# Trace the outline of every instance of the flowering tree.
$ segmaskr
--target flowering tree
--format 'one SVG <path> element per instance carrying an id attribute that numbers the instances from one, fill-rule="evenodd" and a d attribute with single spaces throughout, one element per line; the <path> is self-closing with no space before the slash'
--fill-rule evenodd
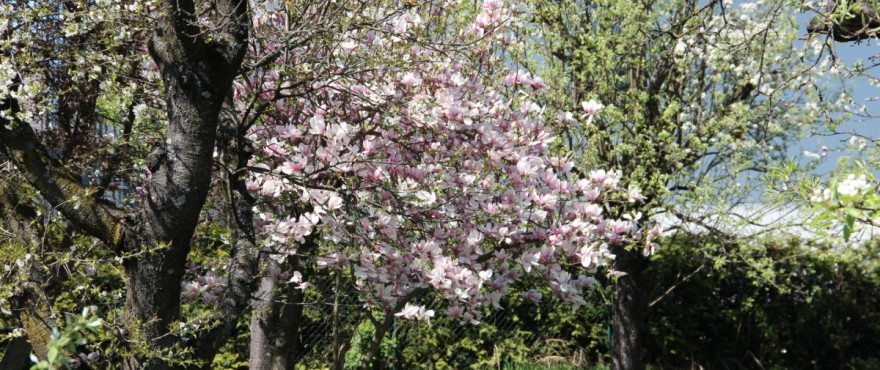
<path id="1" fill-rule="evenodd" d="M 852 99 L 843 106 L 847 114 L 827 120 L 824 130 L 816 132 L 817 136 L 843 137 L 843 145 L 822 148 L 821 153 L 804 153 L 811 161 L 818 161 L 829 153 L 836 152 L 845 155 L 839 159 L 839 167 L 824 179 L 819 176 L 793 176 L 790 171 L 794 166 L 782 167 L 775 178 L 781 185 L 778 190 L 812 206 L 816 213 L 812 224 L 820 235 L 840 236 L 844 242 L 849 241 L 860 225 L 869 232 L 875 231 L 880 219 L 880 197 L 877 193 L 875 174 L 880 160 L 878 153 L 877 138 L 865 134 L 864 130 L 852 128 L 875 117 L 866 104 Z M 815 15 L 808 23 L 809 41 L 813 48 L 821 52 L 816 62 L 828 66 L 839 78 L 877 86 L 878 78 L 872 74 L 874 66 L 858 60 L 848 65 L 839 57 L 831 40 L 839 42 L 856 42 L 877 37 L 878 17 L 873 2 L 856 1 L 849 3 L 839 3 L 835 1 L 826 1 L 809 7 Z M 854 124 L 846 125 L 847 120 Z"/>
<path id="2" fill-rule="evenodd" d="M 258 296 L 265 301 L 278 301 L 277 284 L 290 276 L 291 289 L 303 289 L 303 274 L 295 270 L 301 257 L 317 257 L 318 266 L 325 269 L 352 268 L 356 286 L 368 305 L 387 312 L 375 331 L 377 340 L 388 330 L 394 317 L 427 319 L 435 313 L 409 303 L 413 297 L 433 290 L 451 303 L 444 312 L 465 322 L 478 323 L 480 306 L 500 307 L 499 299 L 523 274 L 537 274 L 548 280 L 554 293 L 576 307 L 583 304 L 581 289 L 593 282 L 577 270 L 601 266 L 609 255 L 603 241 L 622 242 L 635 230 L 633 220 L 602 221 L 601 201 L 628 201 L 626 194 L 617 195 L 618 174 L 597 171 L 588 179 L 577 179 L 568 158 L 550 156 L 551 130 L 543 121 L 540 107 L 531 100 L 534 92 L 548 88 L 538 78 L 521 79 L 506 93 L 494 87 L 504 72 L 498 66 L 499 33 L 518 15 L 500 2 L 487 2 L 463 24 L 438 27 L 454 4 L 390 13 L 371 8 L 363 9 L 380 28 L 339 32 L 338 49 L 327 51 L 322 64 L 281 59 L 253 71 L 236 92 L 241 98 L 241 113 L 253 106 L 264 107 L 263 115 L 245 123 L 250 127 L 246 137 L 258 146 L 249 188 L 261 196 L 257 222 L 264 247 L 269 249 L 268 269 Z M 305 64 L 317 67 L 309 72 L 327 77 L 299 85 L 278 77 L 295 73 L 285 68 Z M 266 12 L 268 31 L 287 21 L 283 7 Z M 252 335 L 259 336 L 277 315 L 267 314 L 252 321 Z M 269 362 L 284 363 L 284 355 L 255 360 L 253 353 L 278 353 L 253 349 L 251 364 Z M 257 342 L 285 343 L 283 330 Z M 288 37 L 271 31 L 266 39 Z M 465 30 L 449 37 L 448 28 Z M 377 58 L 380 49 L 388 59 Z M 527 297 L 541 299 L 535 291 Z M 506 81 L 519 79 L 513 74 Z"/>
<path id="3" fill-rule="evenodd" d="M 634 1 L 564 1 L 534 3 L 533 21 L 542 26 L 520 30 L 518 36 L 529 43 L 512 53 L 522 68 L 520 73 L 542 76 L 548 85 L 561 87 L 543 94 L 548 106 L 557 109 L 558 120 L 568 123 L 562 144 L 575 155 L 576 168 L 606 167 L 628 174 L 621 187 L 641 189 L 641 202 L 614 204 L 609 214 L 635 214 L 640 219 L 665 219 L 670 228 L 687 232 L 692 226 L 722 240 L 724 255 L 715 255 L 719 264 L 736 257 L 731 251 L 750 229 L 767 224 L 749 215 L 748 200 L 754 198 L 755 185 L 771 165 L 785 157 L 787 145 L 809 128 L 818 126 L 824 113 L 833 112 L 846 95 L 835 95 L 835 102 L 827 101 L 828 91 L 820 82 L 821 71 L 802 64 L 798 59 L 810 51 L 794 49 L 797 27 L 792 18 L 797 5 L 786 1 L 731 2 L 727 1 L 638 2 Z M 652 250 L 617 243 L 611 250 L 615 254 L 614 269 L 627 274 L 617 279 L 613 303 L 613 368 L 640 368 L 639 330 L 647 303 L 663 297 L 645 297 L 638 282 Z M 691 252 L 712 255 L 708 250 Z"/>
<path id="4" fill-rule="evenodd" d="M 500 298 L 525 275 L 540 276 L 560 299 L 575 307 L 585 304 L 580 293 L 594 282 L 588 274 L 611 259 L 609 245 L 651 243 L 637 234 L 639 217 L 620 212 L 606 219 L 603 205 L 636 201 L 638 189 L 620 189 L 620 172 L 597 170 L 577 175 L 570 156 L 551 154 L 555 128 L 533 97 L 548 87 L 540 79 L 511 73 L 504 88 L 501 53 L 510 41 L 502 32 L 521 14 L 497 0 L 483 2 L 462 21 L 447 16 L 464 8 L 454 2 L 437 4 L 336 2 L 309 3 L 225 0 L 207 2 L 174 0 L 145 2 L 71 1 L 43 2 L 3 1 L 2 10 L 0 152 L 10 167 L 3 181 L 4 211 L 18 227 L 3 243 L 22 253 L 5 256 L 13 263 L 55 272 L 59 280 L 82 278 L 57 273 L 76 270 L 88 280 L 105 278 L 126 299 L 122 305 L 102 291 L 105 323 L 113 331 L 104 360 L 133 369 L 160 369 L 208 363 L 251 308 L 251 367 L 285 366 L 284 331 L 274 327 L 282 283 L 299 290 L 308 288 L 308 277 L 298 270 L 300 256 L 312 256 L 325 271 L 351 271 L 366 305 L 386 311 L 384 329 L 392 316 L 426 320 L 439 313 L 411 303 L 415 295 L 433 293 L 449 302 L 443 313 L 467 323 L 479 323 L 481 307 L 500 307 Z M 59 243 L 26 236 L 41 224 L 39 211 L 68 226 Z M 46 325 L 23 325 L 39 361 L 58 357 L 43 353 Z M 24 295 L 7 287 L 4 299 L 28 299 L 46 307 L 42 320 L 51 322 L 53 294 Z M 62 269 L 45 258 L 47 251 L 63 262 Z M 110 276 L 122 270 L 125 288 Z M 524 297 L 538 301 L 542 294 L 529 290 Z M 82 361 L 100 361 L 98 353 L 82 356 Z M 6 279 L 29 280 L 28 276 L 9 274 Z M 194 262 L 213 261 L 215 269 Z M 28 185 L 17 190 L 18 178 Z"/>
<path id="5" fill-rule="evenodd" d="M 249 23 L 247 3 L 232 1 L 215 2 L 215 14 L 223 14 L 224 23 L 201 34 L 193 2 L 120 3 L 62 2 L 35 3 L 14 1 L 3 3 L 3 116 L 0 120 L 0 138 L 4 159 L 12 163 L 30 185 L 80 232 L 91 237 L 122 258 L 126 281 L 125 319 L 129 338 L 141 345 L 125 362 L 126 368 L 163 368 L 169 366 L 161 354 L 182 341 L 170 332 L 169 325 L 180 317 L 180 285 L 192 235 L 209 189 L 219 112 L 246 51 Z M 131 166 L 137 156 L 136 149 L 120 158 L 112 154 L 145 137 L 160 138 L 163 153 L 148 158 L 148 177 L 142 182 L 143 190 L 130 204 L 115 204 L 100 197 L 117 175 L 127 182 L 132 172 L 122 173 L 118 161 Z M 231 287 L 224 300 L 224 309 L 238 313 L 246 307 L 253 260 L 254 251 L 234 250 L 235 262 L 230 277 Z M 146 101 L 164 107 L 161 122 L 138 109 Z M 100 125 L 119 125 L 109 137 L 92 135 Z M 57 141 L 43 140 L 37 127 L 42 125 L 60 136 Z M 146 87 L 162 83 L 153 96 L 139 97 Z M 216 350 L 218 343 L 207 342 L 202 346 L 207 355 Z M 95 137 L 88 142 L 80 141 L 84 137 Z M 163 134 L 153 136 L 161 126 Z M 226 330 L 220 325 L 213 332 Z"/>

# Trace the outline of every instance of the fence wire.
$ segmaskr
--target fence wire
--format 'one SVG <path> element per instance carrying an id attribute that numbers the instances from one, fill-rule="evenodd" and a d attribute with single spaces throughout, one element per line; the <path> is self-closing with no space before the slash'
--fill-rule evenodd
<path id="1" fill-rule="evenodd" d="M 568 335 L 554 331 L 526 331 L 522 316 L 528 316 L 529 311 L 508 309 L 488 311 L 478 325 L 463 324 L 442 314 L 447 303 L 439 297 L 424 296 L 416 299 L 416 303 L 436 312 L 434 319 L 429 322 L 398 318 L 382 340 L 380 358 L 371 364 L 364 363 L 364 357 L 369 350 L 375 325 L 369 315 L 381 323 L 383 312 L 368 311 L 353 290 L 349 281 L 341 285 L 337 293 L 337 282 L 333 277 L 309 281 L 314 285 L 304 297 L 303 301 L 294 303 L 302 306 L 302 319 L 300 323 L 297 351 L 294 358 L 298 368 L 333 368 L 336 360 L 342 368 L 359 368 L 370 367 L 403 369 L 410 368 L 459 368 L 464 365 L 483 367 L 490 366 L 502 367 L 510 357 L 506 352 L 509 345 L 516 345 L 523 356 L 541 353 L 536 359 L 544 358 L 579 366 L 584 362 L 578 356 L 582 349 L 565 339 Z M 546 302 L 534 307 L 544 315 L 552 310 L 571 310 L 568 306 Z M 342 348 L 343 355 L 335 360 L 333 348 Z"/>

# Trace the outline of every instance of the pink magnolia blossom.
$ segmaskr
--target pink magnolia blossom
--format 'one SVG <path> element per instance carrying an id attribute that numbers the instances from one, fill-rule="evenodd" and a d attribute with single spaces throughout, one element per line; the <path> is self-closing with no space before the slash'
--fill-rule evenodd
<path id="1" fill-rule="evenodd" d="M 590 101 L 585 101 L 581 103 L 582 108 L 586 115 L 593 116 L 597 114 L 600 109 L 604 108 L 604 105 L 594 100 L 588 100 Z"/>
<path id="2" fill-rule="evenodd" d="M 527 299 L 535 303 L 540 303 L 543 297 L 543 294 L 532 289 L 524 293 L 522 293 L 522 297 Z"/>
<path id="3" fill-rule="evenodd" d="M 402 77 L 401 82 L 404 86 L 409 87 L 418 86 L 422 81 L 418 74 L 414 72 L 408 72 Z"/>
<path id="4" fill-rule="evenodd" d="M 424 306 L 419 306 L 407 303 L 402 311 L 395 314 L 395 316 L 400 316 L 404 318 L 409 319 L 430 320 L 434 315 L 434 310 L 426 310 Z"/>
<path id="5" fill-rule="evenodd" d="M 485 0 L 483 4 L 484 9 L 488 11 L 494 11 L 499 9 L 503 7 L 504 4 L 502 0 Z"/>

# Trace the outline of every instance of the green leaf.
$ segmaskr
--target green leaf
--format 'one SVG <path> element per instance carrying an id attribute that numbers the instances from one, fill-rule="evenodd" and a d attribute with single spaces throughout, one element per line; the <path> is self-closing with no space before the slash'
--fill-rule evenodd
<path id="1" fill-rule="evenodd" d="M 57 357 L 58 359 L 59 352 L 57 347 L 50 347 L 47 354 L 47 358 L 48 362 L 52 364 L 56 363 Z"/>
<path id="2" fill-rule="evenodd" d="M 863 211 L 853 207 L 847 207 L 843 208 L 843 210 L 848 217 L 852 217 L 855 219 L 859 219 L 863 217 Z"/>
<path id="3" fill-rule="evenodd" d="M 844 239 L 845 241 L 849 241 L 849 239 L 853 231 L 853 230 L 855 219 L 856 218 L 849 214 L 846 217 L 843 232 Z"/>

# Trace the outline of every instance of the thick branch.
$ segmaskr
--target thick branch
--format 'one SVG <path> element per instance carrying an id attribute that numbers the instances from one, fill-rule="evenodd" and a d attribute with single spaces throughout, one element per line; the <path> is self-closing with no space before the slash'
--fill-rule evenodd
<path id="1" fill-rule="evenodd" d="M 248 37 L 249 24 L 248 11 L 248 0 L 217 0 L 216 4 L 218 11 L 224 18 L 219 35 L 221 41 L 224 48 L 223 53 L 226 58 L 231 64 L 236 65 L 241 63 L 245 54 Z"/>
<path id="2" fill-rule="evenodd" d="M 418 287 L 399 299 L 395 306 L 385 312 L 385 316 L 380 324 L 374 320 L 374 327 L 375 331 L 371 339 L 371 347 L 364 360 L 364 364 L 376 368 L 373 363 L 378 360 L 381 343 L 387 333 L 392 327 L 395 318 L 395 314 L 399 312 L 404 308 L 406 304 L 430 291 L 424 287 Z"/>
<path id="3" fill-rule="evenodd" d="M 255 200 L 250 194 L 245 183 L 247 176 L 246 171 L 239 171 L 245 168 L 251 156 L 250 143 L 245 139 L 246 127 L 234 118 L 231 96 L 225 101 L 226 113 L 221 120 L 218 137 L 217 148 L 224 173 L 226 202 L 232 242 L 228 272 L 227 290 L 220 301 L 219 319 L 223 321 L 220 325 L 201 335 L 196 345 L 196 352 L 198 357 L 210 360 L 232 333 L 240 317 L 247 310 L 257 283 L 256 276 L 258 253 L 255 228 L 253 222 L 253 209 Z"/>
<path id="4" fill-rule="evenodd" d="M 0 151 L 13 162 L 29 183 L 39 190 L 43 197 L 71 222 L 89 234 L 113 246 L 117 245 L 120 239 L 121 229 L 119 221 L 122 212 L 106 201 L 94 198 L 95 190 L 82 185 L 74 175 L 56 163 L 29 124 L 18 118 L 9 118 L 0 116 Z M 13 98 L 7 97 L 0 110 L 10 112 L 13 117 L 19 113 L 18 104 Z"/>
<path id="5" fill-rule="evenodd" d="M 52 302 L 61 291 L 62 285 L 68 278 L 69 266 L 63 262 L 59 265 L 47 260 L 33 261 L 18 272 L 20 284 L 9 301 L 9 306 L 15 319 L 21 322 L 22 327 L 27 336 L 24 342 L 9 346 L 14 353 L 7 353 L 0 365 L 0 369 L 21 368 L 10 365 L 4 368 L 3 363 L 15 363 L 15 356 L 22 356 L 18 351 L 26 351 L 23 356 L 26 359 L 31 351 L 40 359 L 46 359 L 51 330 L 57 319 L 52 310 Z M 13 233 L 24 241 L 29 250 L 36 244 L 43 249 L 60 250 L 69 248 L 72 244 L 72 227 L 65 227 L 64 236 L 60 244 L 45 239 L 40 242 L 44 230 L 42 218 L 36 209 L 22 202 L 16 193 L 15 185 L 8 178 L 0 177 L 0 215 L 6 219 Z"/>
<path id="6" fill-rule="evenodd" d="M 838 8 L 836 0 L 828 0 L 826 3 L 826 13 L 820 14 L 808 21 L 806 27 L 809 34 L 829 34 L 835 41 L 842 42 L 852 42 L 880 36 L 880 16 L 870 4 L 863 2 L 854 10 L 849 13 L 848 9 Z M 839 17 L 833 17 L 833 15 L 839 15 Z"/>
<path id="7" fill-rule="evenodd" d="M 0 176 L 0 215 L 5 221 L 4 228 L 1 232 L 11 237 L 17 238 L 26 244 L 35 243 L 40 239 L 43 232 L 42 223 L 36 222 L 39 217 L 38 211 L 29 205 L 23 203 L 16 192 L 17 188 L 8 177 L 7 173 Z"/>
<path id="8" fill-rule="evenodd" d="M 189 0 L 169 0 L 163 3 L 160 19 L 149 44 L 150 53 L 159 67 L 164 84 L 168 119 L 168 129 L 164 147 L 165 152 L 149 184 L 150 192 L 144 220 L 151 229 L 146 232 L 167 243 L 178 237 L 182 243 L 189 238 L 207 194 L 210 183 L 216 134 L 220 109 L 241 63 L 247 39 L 246 4 L 243 0 L 220 1 L 220 9 L 227 13 L 218 36 L 234 43 L 224 46 L 206 42 L 203 31 L 196 27 L 193 2 Z"/>

